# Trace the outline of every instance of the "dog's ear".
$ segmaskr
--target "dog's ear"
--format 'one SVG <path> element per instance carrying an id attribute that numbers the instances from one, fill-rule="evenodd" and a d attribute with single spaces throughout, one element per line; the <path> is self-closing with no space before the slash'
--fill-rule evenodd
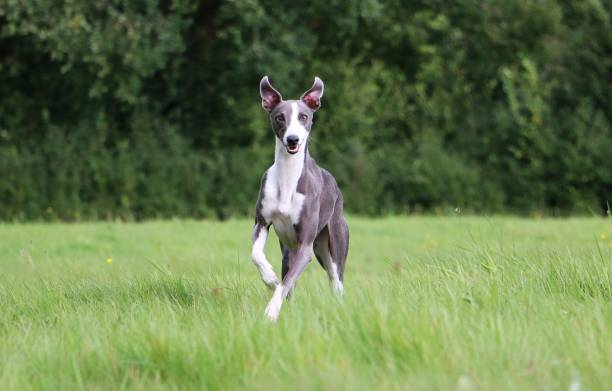
<path id="1" fill-rule="evenodd" d="M 314 83 L 312 87 L 302 95 L 300 99 L 314 111 L 320 108 L 321 104 L 320 100 L 323 95 L 324 89 L 324 85 L 323 81 L 319 78 L 315 77 Z"/>
<path id="2" fill-rule="evenodd" d="M 260 94 L 262 101 L 262 106 L 265 111 L 270 112 L 281 102 L 282 98 L 281 94 L 270 85 L 268 78 L 268 76 L 264 76 L 260 82 Z"/>

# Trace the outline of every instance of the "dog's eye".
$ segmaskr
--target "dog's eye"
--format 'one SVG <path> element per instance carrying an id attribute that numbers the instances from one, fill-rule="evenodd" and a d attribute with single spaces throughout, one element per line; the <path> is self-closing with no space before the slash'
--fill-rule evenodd
<path id="1" fill-rule="evenodd" d="M 285 120 L 284 115 L 280 114 L 276 116 L 275 117 L 275 121 L 281 123 L 285 122 Z"/>
<path id="2" fill-rule="evenodd" d="M 306 121 L 308 117 L 306 114 L 301 113 L 298 115 L 298 119 L 301 121 Z"/>

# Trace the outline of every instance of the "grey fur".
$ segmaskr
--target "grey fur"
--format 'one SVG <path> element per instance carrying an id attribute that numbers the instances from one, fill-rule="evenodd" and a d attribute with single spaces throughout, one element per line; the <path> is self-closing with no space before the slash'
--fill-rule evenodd
<path id="1" fill-rule="evenodd" d="M 295 231 L 296 243 L 292 243 L 279 237 L 282 256 L 282 299 L 286 298 L 294 288 L 296 280 L 310 261 L 314 253 L 322 267 L 327 271 L 331 281 L 335 270 L 341 283 L 343 282 L 346 258 L 348 253 L 349 237 L 348 227 L 343 215 L 343 197 L 334 177 L 326 170 L 318 166 L 316 162 L 310 155 L 306 139 L 304 147 L 304 163 L 295 192 L 305 195 L 297 224 L 292 225 Z M 286 146 L 283 140 L 291 110 L 292 104 L 297 104 L 302 123 L 309 133 L 311 131 L 314 112 L 320 107 L 320 98 L 323 92 L 323 82 L 316 77 L 314 86 L 298 100 L 283 101 L 280 95 L 269 83 L 265 76 L 260 83 L 260 91 L 262 98 L 262 105 L 270 114 L 270 119 L 275 136 Z M 272 222 L 267 220 L 262 211 L 265 194 L 264 190 L 268 176 L 268 170 L 263 175 L 255 212 L 255 226 L 253 232 L 253 242 L 257 240 L 262 229 L 268 229 Z M 312 91 L 316 92 L 305 100 Z M 280 120 L 282 115 L 286 121 Z"/>

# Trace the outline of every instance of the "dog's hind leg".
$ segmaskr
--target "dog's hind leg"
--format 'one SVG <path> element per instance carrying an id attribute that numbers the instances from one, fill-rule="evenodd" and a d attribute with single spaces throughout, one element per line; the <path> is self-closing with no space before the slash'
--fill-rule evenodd
<path id="1" fill-rule="evenodd" d="M 314 252 L 320 264 L 326 271 L 332 288 L 337 295 L 342 296 L 343 292 L 343 285 L 341 280 L 337 263 L 333 259 L 330 248 L 330 241 L 329 228 L 327 225 L 318 235 L 314 243 Z"/>
<path id="2" fill-rule="evenodd" d="M 332 269 L 337 275 L 339 281 L 340 291 L 342 292 L 343 288 L 345 264 L 348 253 L 349 239 L 349 235 L 348 226 L 345 220 L 342 212 L 343 208 L 343 202 L 342 198 L 339 198 L 334 208 L 334 211 L 328 224 L 329 244 L 329 253 L 331 254 L 332 262 Z"/>

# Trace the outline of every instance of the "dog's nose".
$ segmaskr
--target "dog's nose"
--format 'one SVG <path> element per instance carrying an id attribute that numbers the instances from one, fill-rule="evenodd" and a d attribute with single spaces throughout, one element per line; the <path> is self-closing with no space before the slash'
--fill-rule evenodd
<path id="1" fill-rule="evenodd" d="M 287 144 L 292 145 L 294 145 L 298 143 L 299 141 L 299 136 L 295 135 L 288 135 L 286 138 L 286 140 Z"/>

